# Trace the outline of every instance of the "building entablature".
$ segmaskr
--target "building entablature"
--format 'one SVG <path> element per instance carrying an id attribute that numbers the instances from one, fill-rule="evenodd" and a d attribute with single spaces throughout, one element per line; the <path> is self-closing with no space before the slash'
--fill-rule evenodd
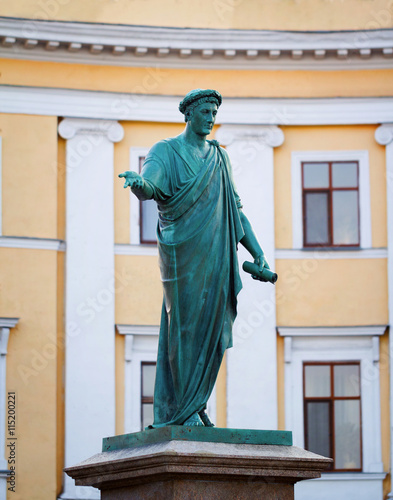
<path id="1" fill-rule="evenodd" d="M 302 31 L 206 29 L 141 26 L 7 18 L 3 16 L 0 20 L 0 57 L 9 58 L 126 66 L 145 66 L 150 64 L 166 67 L 189 67 L 200 68 L 211 67 L 223 69 L 330 69 L 393 68 L 393 29 L 347 31 Z"/>

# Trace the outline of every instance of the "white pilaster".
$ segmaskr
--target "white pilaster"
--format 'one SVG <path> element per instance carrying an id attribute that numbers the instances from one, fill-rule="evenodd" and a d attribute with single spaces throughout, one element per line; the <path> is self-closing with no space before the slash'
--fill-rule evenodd
<path id="1" fill-rule="evenodd" d="M 66 278 L 65 301 L 66 343 L 65 398 L 65 467 L 71 466 L 96 453 L 101 451 L 102 438 L 115 434 L 115 402 L 114 315 L 115 299 L 114 276 L 114 215 L 113 182 L 114 143 L 123 139 L 123 129 L 118 122 L 107 120 L 66 119 L 59 124 L 59 135 L 67 140 L 66 153 Z M 99 498 L 99 491 L 93 488 L 76 487 L 72 479 L 65 475 L 64 490 L 61 499 L 76 499 Z"/>
<path id="2" fill-rule="evenodd" d="M 393 356 L 393 334 L 392 330 L 393 318 L 393 123 L 381 125 L 375 132 L 375 138 L 378 144 L 386 146 L 386 175 L 387 197 L 387 238 L 388 242 L 387 246 L 388 254 L 388 301 L 389 323 L 389 349 L 390 371 L 390 429 L 391 433 L 390 440 L 390 470 L 392 473 L 393 467 L 393 368 L 392 364 Z M 387 498 L 393 499 L 393 485 Z"/>
<path id="3" fill-rule="evenodd" d="M 0 500 L 6 500 L 7 494 L 7 490 L 8 462 L 6 456 L 6 445 L 7 439 L 10 435 L 6 432 L 6 414 L 7 404 L 6 381 L 6 359 L 10 329 L 17 325 L 19 318 L 0 318 Z"/>
<path id="4" fill-rule="evenodd" d="M 228 351 L 227 408 L 227 426 L 235 428 L 277 429 L 277 375 L 276 352 L 276 314 L 275 291 L 273 284 L 256 281 L 242 271 L 243 289 L 239 295 L 238 314 L 234 329 L 234 348 Z M 284 140 L 283 132 L 277 126 L 222 125 L 216 135 L 217 140 L 226 147 L 232 162 L 235 182 L 244 207 L 244 212 L 249 219 L 259 240 L 271 268 L 275 269 L 274 202 L 274 169 L 273 148 L 281 145 Z M 245 260 L 253 260 L 246 250 L 239 244 L 239 262 L 241 266 Z"/>

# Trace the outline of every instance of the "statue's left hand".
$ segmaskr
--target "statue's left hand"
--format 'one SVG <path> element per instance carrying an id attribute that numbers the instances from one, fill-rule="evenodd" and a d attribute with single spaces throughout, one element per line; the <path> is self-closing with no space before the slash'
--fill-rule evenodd
<path id="1" fill-rule="evenodd" d="M 271 269 L 266 259 L 264 254 L 263 253 L 258 255 L 254 258 L 254 265 L 255 263 L 258 267 L 260 272 L 261 272 L 263 268 Z M 261 279 L 257 276 L 252 275 L 252 278 L 257 280 Z"/>

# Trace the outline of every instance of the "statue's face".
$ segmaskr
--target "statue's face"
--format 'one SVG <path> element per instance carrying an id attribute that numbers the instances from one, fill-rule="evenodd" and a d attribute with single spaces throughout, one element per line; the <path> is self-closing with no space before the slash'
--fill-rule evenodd
<path id="1" fill-rule="evenodd" d="M 214 103 L 202 103 L 194 108 L 193 112 L 189 120 L 189 125 L 195 134 L 203 136 L 209 135 L 214 125 L 216 117 L 217 111 L 217 105 Z"/>

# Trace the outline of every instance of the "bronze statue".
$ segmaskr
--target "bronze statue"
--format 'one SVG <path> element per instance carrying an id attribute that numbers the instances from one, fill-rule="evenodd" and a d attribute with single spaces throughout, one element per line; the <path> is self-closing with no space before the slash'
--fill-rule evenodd
<path id="1" fill-rule="evenodd" d="M 146 157 L 141 175 L 128 170 L 118 176 L 125 178 L 125 183 L 140 200 L 154 199 L 157 203 L 159 218 L 157 233 L 160 269 L 164 292 L 159 341 L 154 400 L 154 427 L 169 425 L 212 426 L 205 409 L 217 377 L 225 350 L 232 346 L 232 326 L 236 316 L 237 295 L 242 287 L 237 256 L 237 246 L 239 242 L 251 253 L 255 265 L 253 278 L 263 280 L 261 271 L 270 269 L 249 221 L 243 212 L 241 202 L 234 185 L 229 157 L 216 141 L 206 139 L 212 130 L 222 98 L 218 91 L 196 89 L 188 93 L 178 107 L 185 116 L 186 128 L 179 136 L 161 141 L 153 146 Z"/>

